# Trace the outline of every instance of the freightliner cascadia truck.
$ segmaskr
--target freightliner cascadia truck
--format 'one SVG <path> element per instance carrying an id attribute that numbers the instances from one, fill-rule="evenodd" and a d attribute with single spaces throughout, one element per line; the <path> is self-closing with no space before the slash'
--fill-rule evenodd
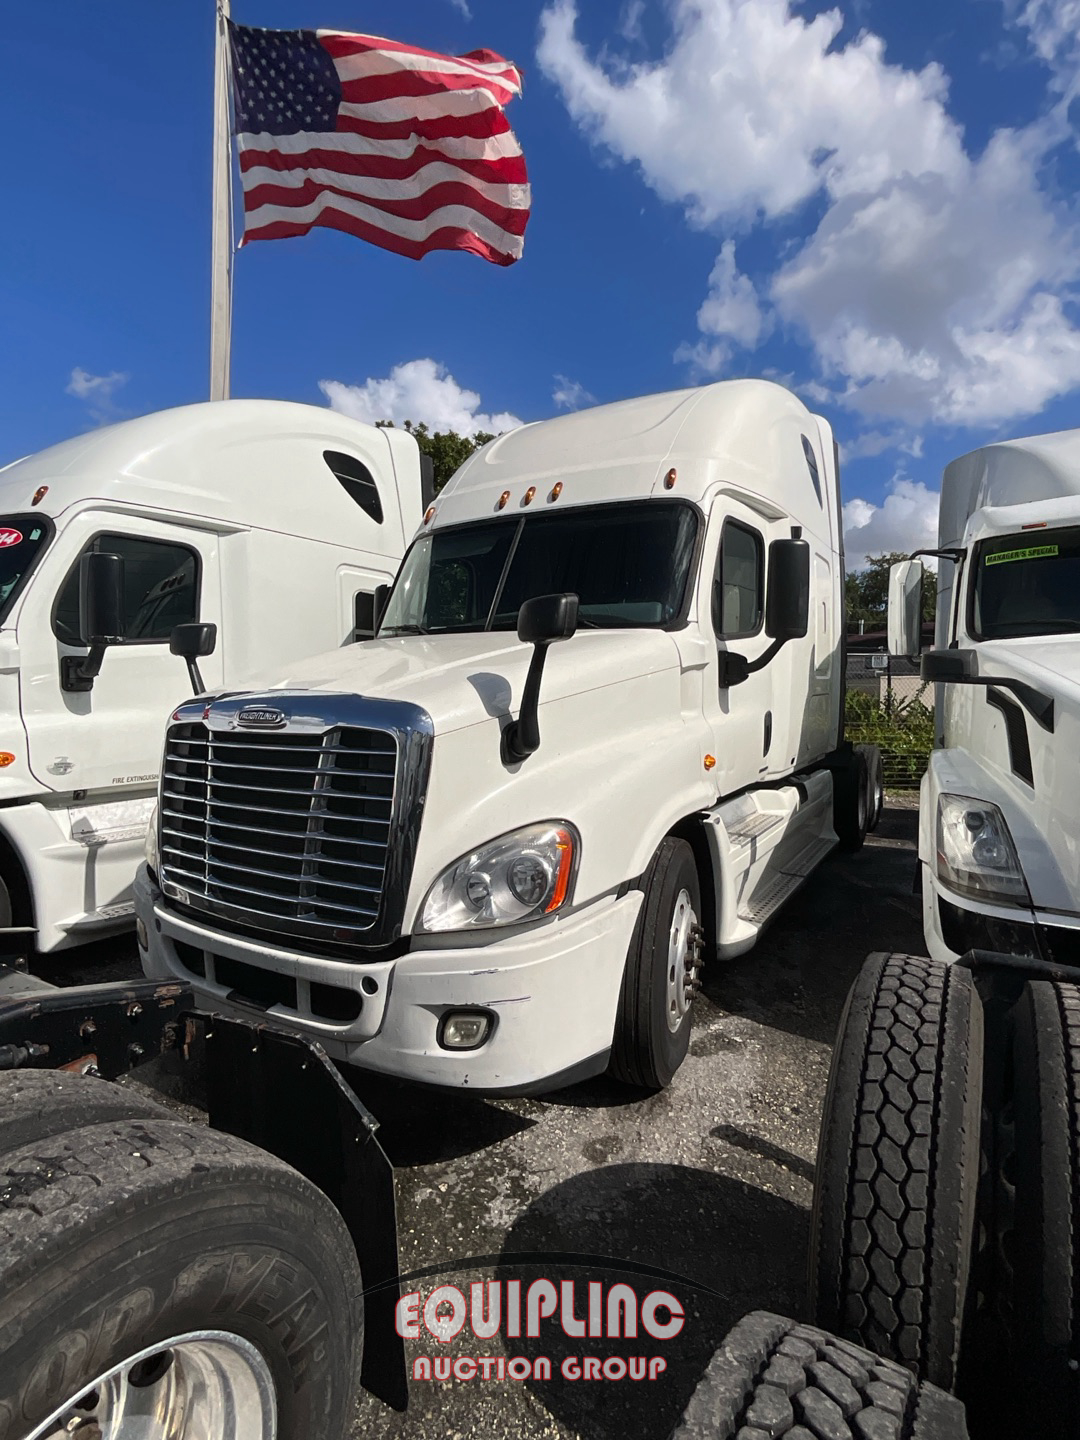
<path id="1" fill-rule="evenodd" d="M 701 965 L 748 951 L 768 920 L 838 842 L 857 848 L 881 807 L 880 757 L 843 744 L 843 559 L 836 454 L 830 426 L 779 385 L 747 379 L 608 405 L 511 431 L 468 459 L 431 506 L 401 566 L 372 641 L 280 668 L 277 684 L 244 692 L 215 686 L 173 712 L 165 740 L 157 814 L 137 888 L 138 935 L 147 976 L 181 981 L 220 1013 L 265 1017 L 316 1038 L 334 1060 L 431 1085 L 507 1092 L 550 1090 L 606 1069 L 636 1085 L 666 1086 L 686 1054 Z"/>
<path id="2" fill-rule="evenodd" d="M 281 665 L 370 633 L 373 592 L 393 575 L 423 511 L 420 455 L 408 433 L 365 425 L 316 406 L 242 399 L 172 409 L 89 432 L 0 469 L 0 706 L 6 722 L 0 750 L 0 944 L 7 954 L 65 949 L 133 925 L 132 885 L 157 787 L 162 715 L 191 689 L 181 654 L 194 644 L 202 685 L 242 687 Z M 172 654 L 173 631 L 187 626 Z"/>

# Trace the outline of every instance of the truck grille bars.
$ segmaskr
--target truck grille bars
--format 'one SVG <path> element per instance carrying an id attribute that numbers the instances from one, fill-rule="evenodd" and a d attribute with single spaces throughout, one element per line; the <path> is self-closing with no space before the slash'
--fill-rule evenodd
<path id="1" fill-rule="evenodd" d="M 340 723 L 339 715 L 311 716 L 315 696 L 307 695 L 294 724 L 284 708 L 293 695 L 243 705 L 230 700 L 217 707 L 184 706 L 167 732 L 161 784 L 160 823 L 161 880 L 165 894 L 186 907 L 221 916 L 247 930 L 307 936 L 318 948 L 382 944 L 399 934 L 431 741 L 408 722 L 416 715 L 392 717 L 404 722 L 391 727 Z M 350 711 L 365 705 L 357 697 L 319 696 L 329 702 L 349 702 Z M 415 710 L 382 702 L 366 702 L 382 711 Z"/>

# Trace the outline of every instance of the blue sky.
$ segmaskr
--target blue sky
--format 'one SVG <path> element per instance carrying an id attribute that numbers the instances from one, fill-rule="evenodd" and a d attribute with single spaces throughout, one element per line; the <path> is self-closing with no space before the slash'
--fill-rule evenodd
<path id="1" fill-rule="evenodd" d="M 464 254 L 436 254 L 417 264 L 330 231 L 247 247 L 237 256 L 232 393 L 338 404 L 354 413 L 468 429 L 547 417 L 558 409 L 732 376 L 766 374 L 788 383 L 831 420 L 842 444 L 851 556 L 932 541 L 937 481 L 946 460 L 989 439 L 1080 425 L 1080 319 L 1075 301 L 1080 265 L 1076 208 L 1080 0 L 847 0 L 839 7 L 771 0 L 316 0 L 233 0 L 233 18 L 248 25 L 352 28 L 454 53 L 489 46 L 525 69 L 525 95 L 508 112 L 528 161 L 534 206 L 522 262 L 505 270 Z M 33 451 L 93 425 L 207 397 L 213 0 L 165 6 L 61 0 L 6 16 L 7 222 L 0 233 L 0 461 Z"/>

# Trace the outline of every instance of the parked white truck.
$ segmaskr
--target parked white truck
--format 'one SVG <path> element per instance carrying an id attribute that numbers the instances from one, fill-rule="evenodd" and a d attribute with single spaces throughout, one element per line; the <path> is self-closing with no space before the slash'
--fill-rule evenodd
<path id="1" fill-rule="evenodd" d="M 548 1090 L 609 1068 L 622 1079 L 655 1088 L 668 1083 L 686 1053 L 702 959 L 740 955 L 838 840 L 858 847 L 880 804 L 878 756 L 843 745 L 843 560 L 836 456 L 830 426 L 779 385 L 747 379 L 608 405 L 511 431 L 471 457 L 442 492 L 404 559 L 373 641 L 284 669 L 275 687 L 243 695 L 217 691 L 178 707 L 167 730 L 158 815 L 135 891 L 145 974 L 182 980 L 215 1012 L 267 1018 L 316 1037 L 334 1059 L 419 1082 L 487 1091 Z"/>
<path id="2" fill-rule="evenodd" d="M 180 654 L 203 666 L 199 687 L 242 687 L 277 667 L 372 632 L 374 590 L 392 577 L 424 509 L 417 443 L 405 432 L 362 425 L 320 407 L 265 401 L 232 401 L 176 408 L 90 432 L 0 469 L 0 766 L 0 947 L 58 950 L 133 924 L 132 885 L 157 787 L 163 717 L 191 688 Z"/>
<path id="3" fill-rule="evenodd" d="M 949 962 L 975 948 L 1071 965 L 1080 964 L 1080 814 L 1076 802 L 1076 766 L 1080 745 L 1080 429 L 989 445 L 951 462 L 943 474 L 939 527 L 939 570 L 935 649 L 922 655 L 923 677 L 936 683 L 936 742 L 921 790 L 919 856 L 926 942 L 932 957 Z M 890 579 L 890 651 L 917 656 L 922 562 L 915 558 L 893 567 Z"/>

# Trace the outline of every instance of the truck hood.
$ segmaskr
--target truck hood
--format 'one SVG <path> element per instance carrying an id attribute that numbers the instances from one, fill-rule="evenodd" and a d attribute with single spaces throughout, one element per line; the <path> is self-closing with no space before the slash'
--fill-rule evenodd
<path id="1" fill-rule="evenodd" d="M 296 664 L 284 678 L 277 676 L 271 689 L 307 689 L 410 702 L 428 712 L 437 734 L 451 732 L 517 712 L 534 647 L 520 642 L 512 632 L 477 633 L 395 637 L 358 643 Z M 550 645 L 540 692 L 540 708 L 553 701 L 681 666 L 673 636 L 655 629 L 609 631 L 579 631 L 572 639 Z"/>
<path id="2" fill-rule="evenodd" d="M 1068 635 L 982 642 L 978 647 L 980 675 L 999 675 L 1023 681 L 1054 701 L 1054 730 L 1047 730 L 1009 693 L 1004 691 L 1011 718 L 989 705 L 984 692 L 973 687 L 950 686 L 949 704 L 971 705 L 971 748 L 978 763 L 991 772 L 1008 799 L 1007 814 L 1036 909 L 1080 913 L 1080 754 L 1080 636 Z M 1023 777 L 1030 757 L 1030 782 Z"/>

